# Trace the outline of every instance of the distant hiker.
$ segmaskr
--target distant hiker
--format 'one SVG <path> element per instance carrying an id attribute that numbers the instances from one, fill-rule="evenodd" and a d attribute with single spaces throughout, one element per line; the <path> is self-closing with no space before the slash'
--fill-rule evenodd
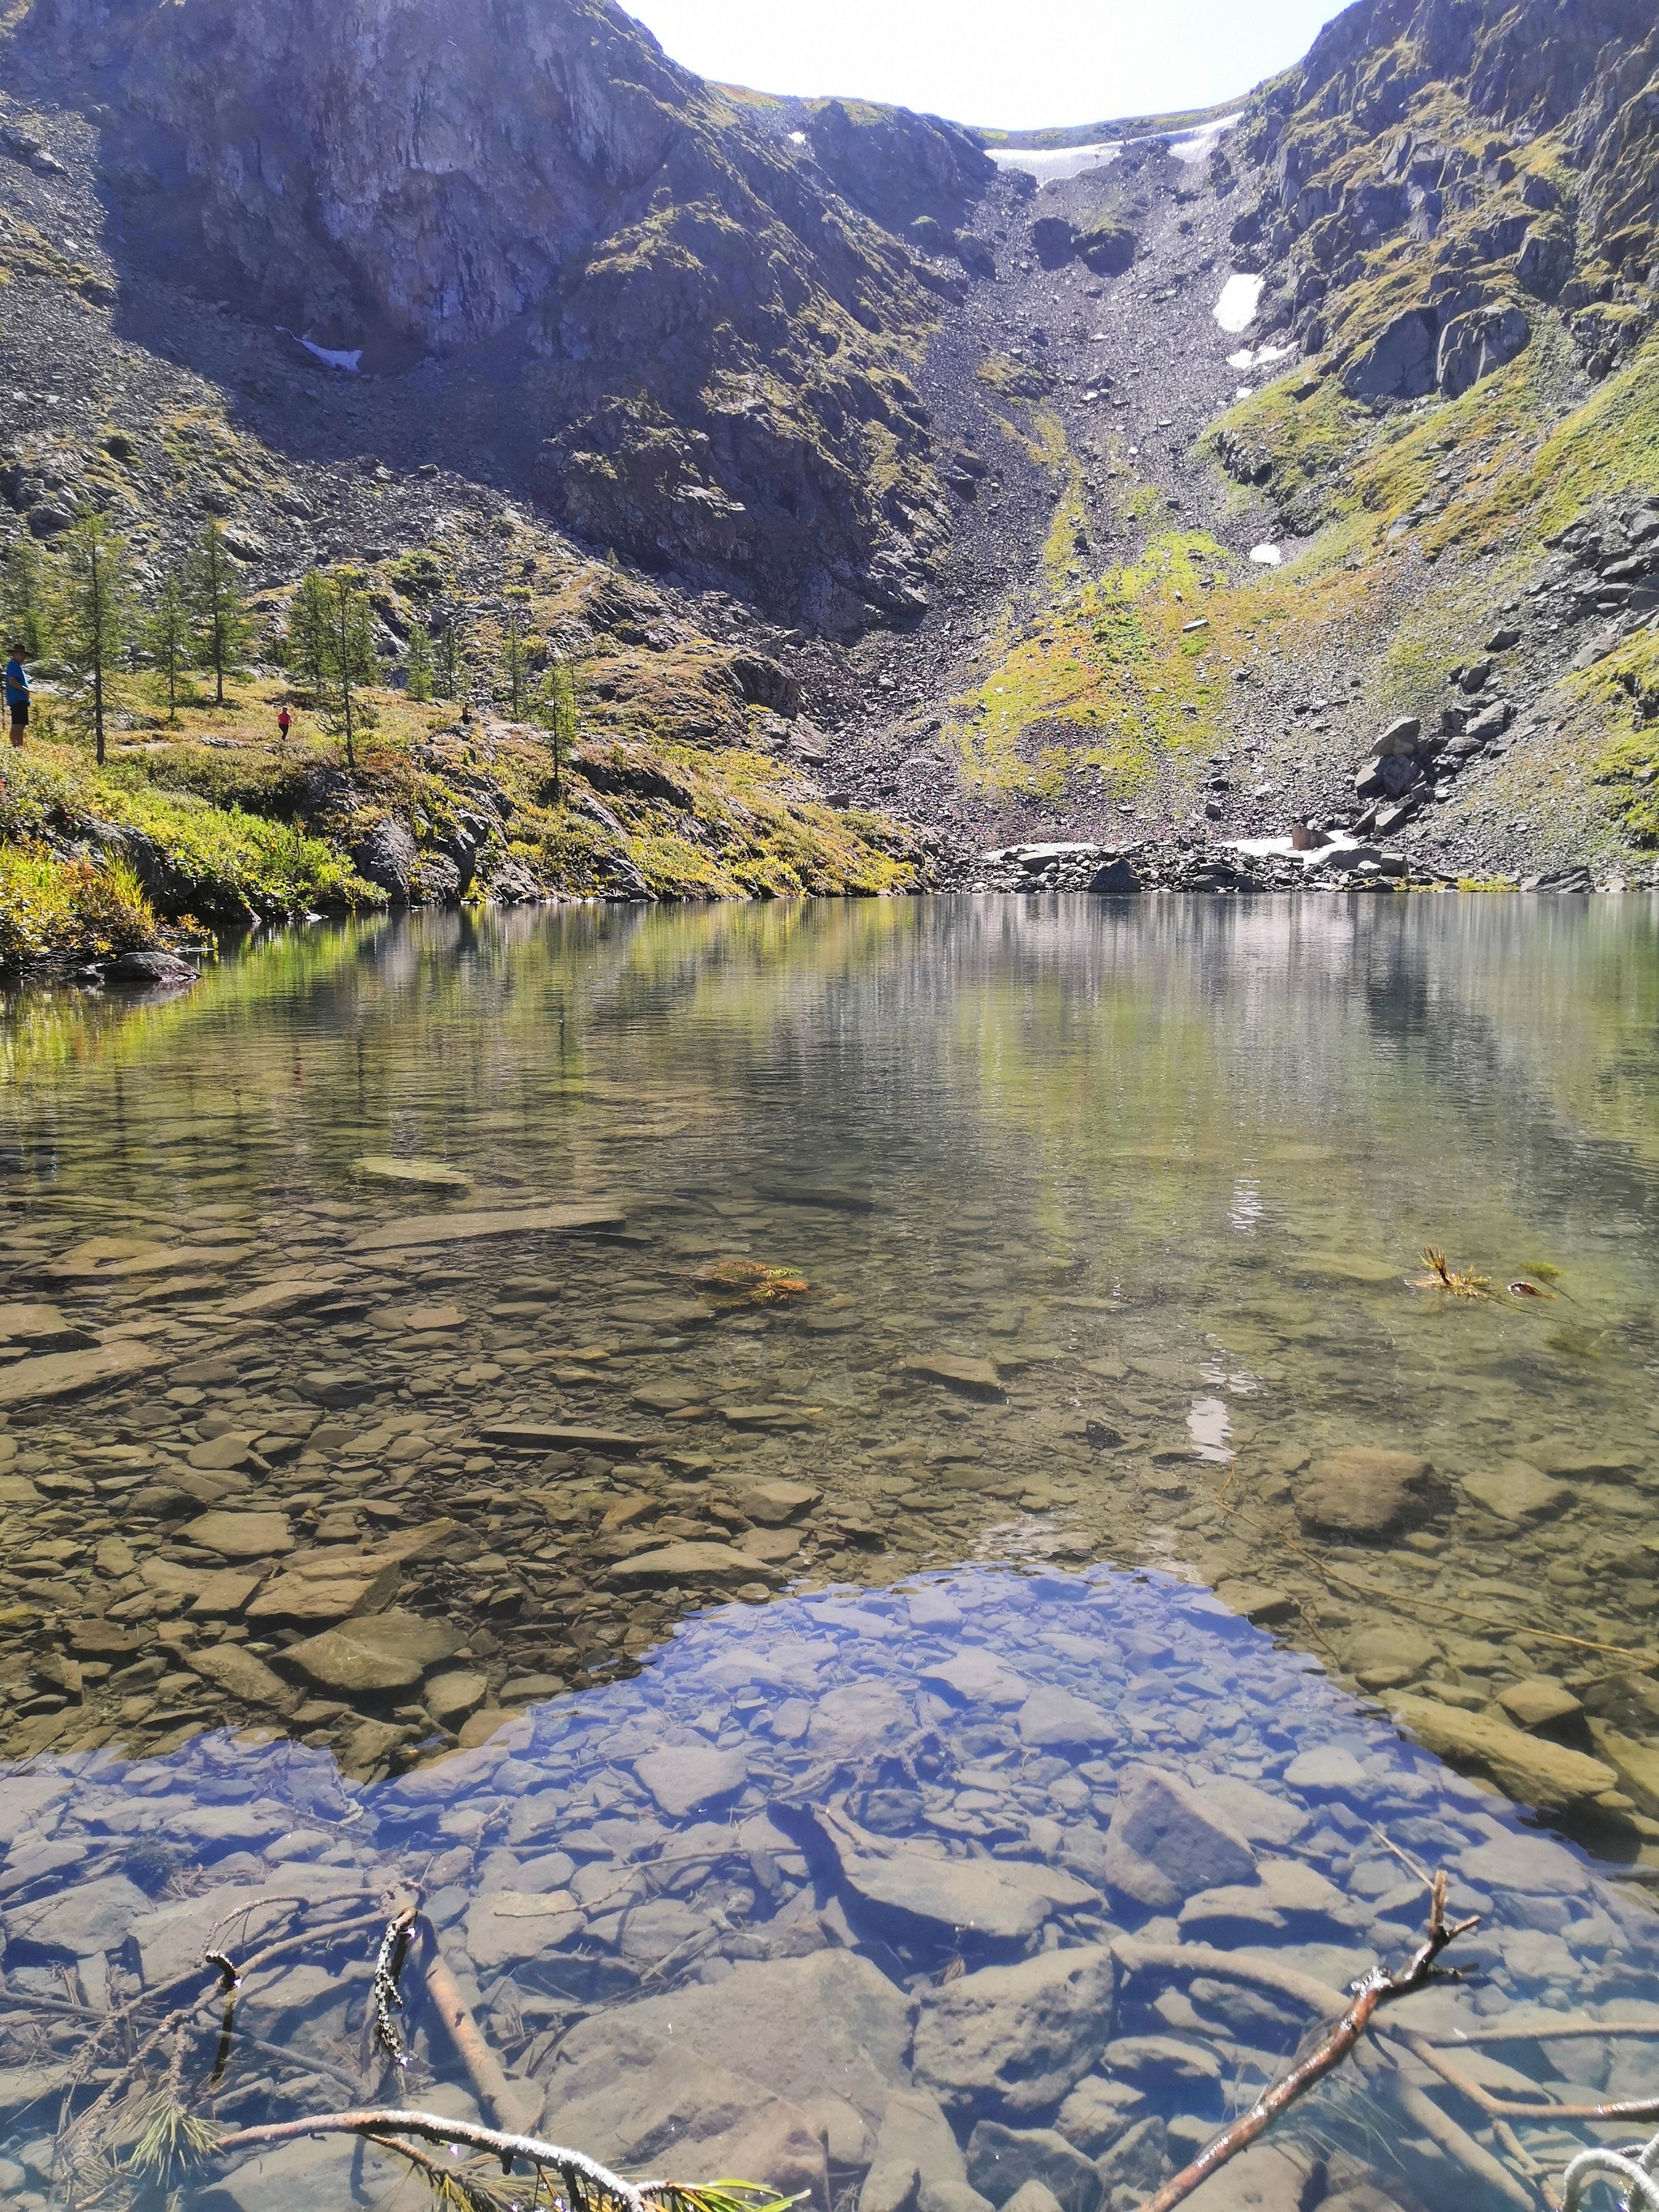
<path id="1" fill-rule="evenodd" d="M 15 642 L 4 669 L 3 679 L 10 726 L 9 732 L 10 743 L 14 748 L 21 748 L 29 719 L 30 686 L 21 658 L 24 648 L 21 642 Z"/>
<path id="2" fill-rule="evenodd" d="M 281 739 L 285 744 L 289 737 L 291 726 L 291 716 L 285 702 L 280 708 L 276 720 Z"/>

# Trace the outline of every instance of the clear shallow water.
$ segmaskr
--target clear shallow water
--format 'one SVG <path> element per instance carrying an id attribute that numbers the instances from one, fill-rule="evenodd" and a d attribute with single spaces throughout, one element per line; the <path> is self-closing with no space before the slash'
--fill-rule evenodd
<path id="1" fill-rule="evenodd" d="M 228 2126 L 374 2100 L 381 2062 L 362 2063 L 374 1899 L 420 1883 L 446 1961 L 514 2079 L 518 2119 L 629 2170 L 754 2173 L 827 2201 L 869 2169 L 897 2099 L 938 2098 L 984 2186 L 994 2159 L 1038 2154 L 1079 2188 L 1095 2156 L 1145 2187 L 1276 2076 L 1311 2015 L 1282 1993 L 1167 1965 L 1150 1946 L 1217 1945 L 1334 1988 L 1414 1947 L 1424 1910 L 1412 1863 L 1449 1869 L 1453 1910 L 1485 1916 L 1459 1947 L 1468 1980 L 1407 2001 L 1397 2024 L 1545 2080 L 1644 2093 L 1644 2045 L 1552 2040 L 1572 2020 L 1652 2021 L 1659 1925 L 1639 1898 L 1434 1760 L 1209 1596 L 1161 1577 L 970 1571 L 884 1593 L 834 1592 L 698 1618 L 635 1680 L 538 1709 L 495 1741 L 389 1783 L 343 1786 L 325 1753 L 209 1736 L 165 1759 L 130 1765 L 101 1752 L 38 1763 L 9 1797 L 8 2020 L 29 2056 L 0 2080 L 10 2106 L 7 2201 L 42 2203 L 68 2057 L 108 2006 L 191 1964 L 210 1939 L 245 1962 L 272 1936 L 357 1922 L 246 1975 L 230 2061 L 216 2094 L 200 2094 L 220 2008 L 204 2008 L 191 2074 L 203 2107 Z M 1395 2202 L 1503 2202 L 1398 2112 L 1389 2070 L 1342 2078 L 1302 2106 L 1256 2179 L 1270 2191 L 1374 2175 Z M 1108 1887 L 1103 1841 L 1135 1776 L 1151 1767 L 1193 1784 L 1257 1860 L 1255 1872 L 1159 1912 Z M 185 2203 L 337 2206 L 380 2197 L 391 2173 L 320 2139 L 240 2162 Z M 941 1921 L 918 1867 L 1014 1877 L 1043 1868 L 1073 1887 L 1022 1936 Z M 404 2104 L 477 2118 L 472 2087 L 410 1972 Z M 1098 1958 L 1115 1943 L 1117 1964 L 1066 2017 L 1033 2025 L 999 1984 L 998 1962 Z M 989 2059 L 951 2031 L 989 1992 L 1005 2006 Z M 1055 1691 L 1093 1710 L 1089 1742 L 1048 1744 Z M 1559 2163 L 1574 2131 L 1528 2127 L 1534 2151 Z M 126 1936 L 98 1961 L 74 1949 L 125 1917 Z M 74 1854 L 75 1886 L 30 1875 Z M 964 1696 L 965 1665 L 991 1688 Z"/>
<path id="2" fill-rule="evenodd" d="M 1307 1955 L 1338 1984 L 1382 1948 L 1397 1955 L 1417 1910 L 1382 1887 L 1384 1831 L 1418 1864 L 1519 1833 L 1517 1816 L 1401 1739 L 1352 1693 L 1430 1695 L 1442 1714 L 1499 1717 L 1523 1684 L 1587 1708 L 1549 1723 L 1617 1785 L 1559 1810 L 1575 1844 L 1481 1887 L 1497 1924 L 1469 2002 L 1538 2002 L 1600 2015 L 1651 1996 L 1644 1906 L 1630 1882 L 1593 1887 L 1650 1852 L 1654 918 L 1645 902 L 944 902 L 425 921 L 295 938 L 227 962 L 191 998 L 161 1008 L 32 997 L 10 1012 L 6 1250 L 20 1299 L 53 1301 L 84 1346 L 136 1345 L 153 1359 L 90 1395 L 15 1399 L 1 1432 L 9 1749 L 73 1780 L 1 1870 L 9 1990 L 26 2014 L 7 2049 L 15 2073 L 66 1964 L 18 1915 L 130 1864 L 137 1897 L 75 1959 L 129 1956 L 127 1930 L 170 1882 L 270 1888 L 278 1868 L 425 1873 L 490 2032 L 538 2080 L 564 2057 L 570 2012 L 848 1949 L 909 1996 L 993 1953 L 941 1926 L 922 1936 L 793 1831 L 666 1878 L 618 1919 L 580 1869 L 611 1881 L 645 1838 L 763 1816 L 816 1773 L 877 1834 L 984 1862 L 1074 1865 L 1097 1902 L 1054 1905 L 1024 1936 L 1082 1949 L 1139 1919 Z M 1136 1753 L 1225 1771 L 1310 1816 L 1260 1852 L 1309 1866 L 1341 1892 L 1345 1917 L 1135 1907 L 1106 1881 L 1098 1836 Z M 449 1520 L 431 1556 L 401 1561 L 391 1607 L 451 1631 L 412 1681 L 366 1691 L 305 1677 L 288 1654 L 316 1624 L 252 1614 L 279 1575 L 319 1557 L 379 1563 L 389 1540 Z M 1403 1523 L 1368 1543 L 1306 1519 L 1306 1486 L 1330 1454 L 1356 1446 L 1433 1464 Z M 1030 1680 L 1062 1684 L 1113 1717 L 1109 1740 L 1033 1749 L 1017 1704 L 921 1680 L 942 1651 L 987 1646 Z M 934 1771 L 861 1777 L 818 1754 L 829 1692 L 864 1680 L 904 1732 L 939 1735 Z M 639 1734 L 657 1697 L 696 1741 L 743 1753 L 744 1778 L 691 1814 L 670 1816 L 640 1781 Z M 811 1680 L 740 1675 L 722 1654 L 811 1641 L 819 1601 L 767 1591 L 854 1579 L 877 1593 Z M 605 2087 L 598 2043 L 586 2075 L 594 2136 L 730 2105 L 730 2084 Z M 1128 1985 L 1130 2031 L 1289 2048 L 1163 1986 Z M 1531 1266 L 1556 1298 L 1462 1303 L 1406 1287 L 1425 1242 L 1503 1284 Z M 732 1254 L 800 1268 L 813 1294 L 716 1312 L 690 1279 Z M 974 1559 L 994 1595 L 936 1624 L 879 1593 L 918 1570 Z M 699 1616 L 718 1585 L 693 1568 L 630 1582 L 629 1553 L 714 1540 L 756 1565 L 720 1567 L 750 1603 Z M 525 1745 L 444 1753 L 441 1686 L 459 1672 L 483 1702 L 471 1734 L 526 1704 Z M 1155 2052 L 1106 2069 L 1160 2118 L 1200 2130 L 1204 2098 Z M 586 1204 L 604 1225 L 435 1239 L 446 1214 Z M 194 1517 L 204 1509 L 282 1515 L 290 1549 L 226 1559 Z M 635 1445 L 532 1452 L 498 1441 L 502 1423 L 615 1429 Z M 1029 2131 L 1060 2106 L 946 2099 L 961 2146 L 976 2117 Z M 542 1835 L 485 1832 L 495 1799 L 550 1793 Z M 1289 1777 L 1316 1741 L 1352 1753 L 1359 1778 L 1304 1787 Z M 840 2186 L 874 2151 L 842 2114 L 821 2128 Z M 782 1525 L 743 1509 L 763 1480 L 817 1494 Z M 496 1887 L 573 1901 L 487 1915 L 466 1935 L 494 1863 Z M 1080 1606 L 1111 1612 L 1103 1656 L 1060 1650 Z M 214 1655 L 268 1662 L 280 1702 L 263 1706 Z M 357 2019 L 319 1983 L 305 2002 L 355 2053 Z M 464 1180 L 387 1183 L 359 1164 L 392 1155 Z M 1195 1593 L 1211 1585 L 1273 1623 L 1279 1648 Z M 1578 2045 L 1501 2047 L 1538 2079 Z M 568 1846 L 609 1814 L 627 1828 L 586 1860 Z M 1440 2201 L 1430 2154 L 1387 2185 Z M 1079 1595 L 1089 1562 L 1155 1569 Z M 561 1801 L 580 1779 L 617 1791 L 589 1815 Z M 282 1279 L 308 1287 L 256 1313 L 234 1310 Z M 813 1936 L 768 1935 L 810 1893 Z M 351 2102 L 337 2074 L 317 2075 L 311 2106 Z M 38 2103 L 20 2111 L 11 2148 L 39 2145 Z M 129 1234 L 141 1249 L 86 1259 L 91 1237 Z"/>

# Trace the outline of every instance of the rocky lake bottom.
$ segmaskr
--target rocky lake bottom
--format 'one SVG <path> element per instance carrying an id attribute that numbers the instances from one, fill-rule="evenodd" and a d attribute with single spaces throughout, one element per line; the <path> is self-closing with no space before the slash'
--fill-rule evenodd
<path id="1" fill-rule="evenodd" d="M 1158 914 L 1036 898 L 632 915 L 444 917 L 257 942 L 171 1000 L 36 993 L 9 1006 L 0 1310 L 1 2198 L 28 2204 L 123 2202 L 165 2062 L 134 2051 L 186 1997 L 192 2107 L 227 2128 L 382 2100 L 538 2130 L 631 2172 L 744 2175 L 846 2210 L 1127 2212 L 1275 2075 L 1355 1978 L 1420 1940 L 1430 1875 L 1448 1870 L 1464 1977 L 1395 2008 L 1387 2032 L 1203 2196 L 1274 2205 L 1524 2202 L 1596 2128 L 1540 2109 L 1644 2095 L 1659 2012 L 1659 1656 L 1651 1627 L 1655 1294 L 1649 1256 L 1653 915 L 1644 901 L 1512 905 L 1160 902 Z M 323 2136 L 201 2170 L 187 2204 L 332 2208 L 419 2189 L 375 2154 Z M 422 1909 L 406 1998 L 410 2063 L 393 2090 L 368 2021 L 387 1914 Z M 499 2070 L 469 2069 L 444 2024 L 446 1971 Z M 250 1959 L 227 2057 L 209 1951 Z"/>

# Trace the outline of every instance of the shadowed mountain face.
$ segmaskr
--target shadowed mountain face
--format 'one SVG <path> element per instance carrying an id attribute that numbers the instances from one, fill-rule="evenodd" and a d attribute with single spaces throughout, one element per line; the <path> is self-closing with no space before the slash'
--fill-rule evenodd
<path id="1" fill-rule="evenodd" d="M 641 562 L 733 574 L 828 624 L 920 605 L 925 563 L 947 528 L 926 420 L 904 372 L 937 307 L 906 249 L 843 200 L 805 137 L 738 106 L 667 60 L 647 32 L 604 0 L 501 0 L 479 11 L 447 0 L 372 0 L 369 5 L 106 4 L 106 0 L 46 0 L 27 16 L 21 47 L 38 85 L 88 113 L 134 267 L 224 294 L 232 309 L 387 371 L 492 344 L 512 357 L 545 445 L 542 475 L 553 507 L 572 527 Z M 946 212 L 981 185 L 991 165 L 963 132 L 908 118 L 901 155 L 867 179 L 890 221 Z M 841 110 L 820 131 L 836 170 L 860 134 Z"/>

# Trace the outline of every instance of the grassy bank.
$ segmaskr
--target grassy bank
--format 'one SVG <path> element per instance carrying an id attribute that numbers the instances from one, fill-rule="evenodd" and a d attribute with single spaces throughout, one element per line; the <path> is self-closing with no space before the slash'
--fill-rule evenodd
<path id="1" fill-rule="evenodd" d="M 926 886 L 930 851 L 917 834 L 879 816 L 831 807 L 784 762 L 742 748 L 661 743 L 635 733 L 586 736 L 557 775 L 544 732 L 524 724 L 457 719 L 453 705 L 415 703 L 394 690 L 369 695 L 375 722 L 348 771 L 338 743 L 302 710 L 286 741 L 276 734 L 279 680 L 248 679 L 222 707 L 187 706 L 174 724 L 134 714 L 104 764 L 47 709 L 24 752 L 9 756 L 0 802 L 0 970 L 15 973 L 41 959 L 94 956 L 230 927 L 426 902 L 619 896 L 643 900 L 884 895 Z"/>

